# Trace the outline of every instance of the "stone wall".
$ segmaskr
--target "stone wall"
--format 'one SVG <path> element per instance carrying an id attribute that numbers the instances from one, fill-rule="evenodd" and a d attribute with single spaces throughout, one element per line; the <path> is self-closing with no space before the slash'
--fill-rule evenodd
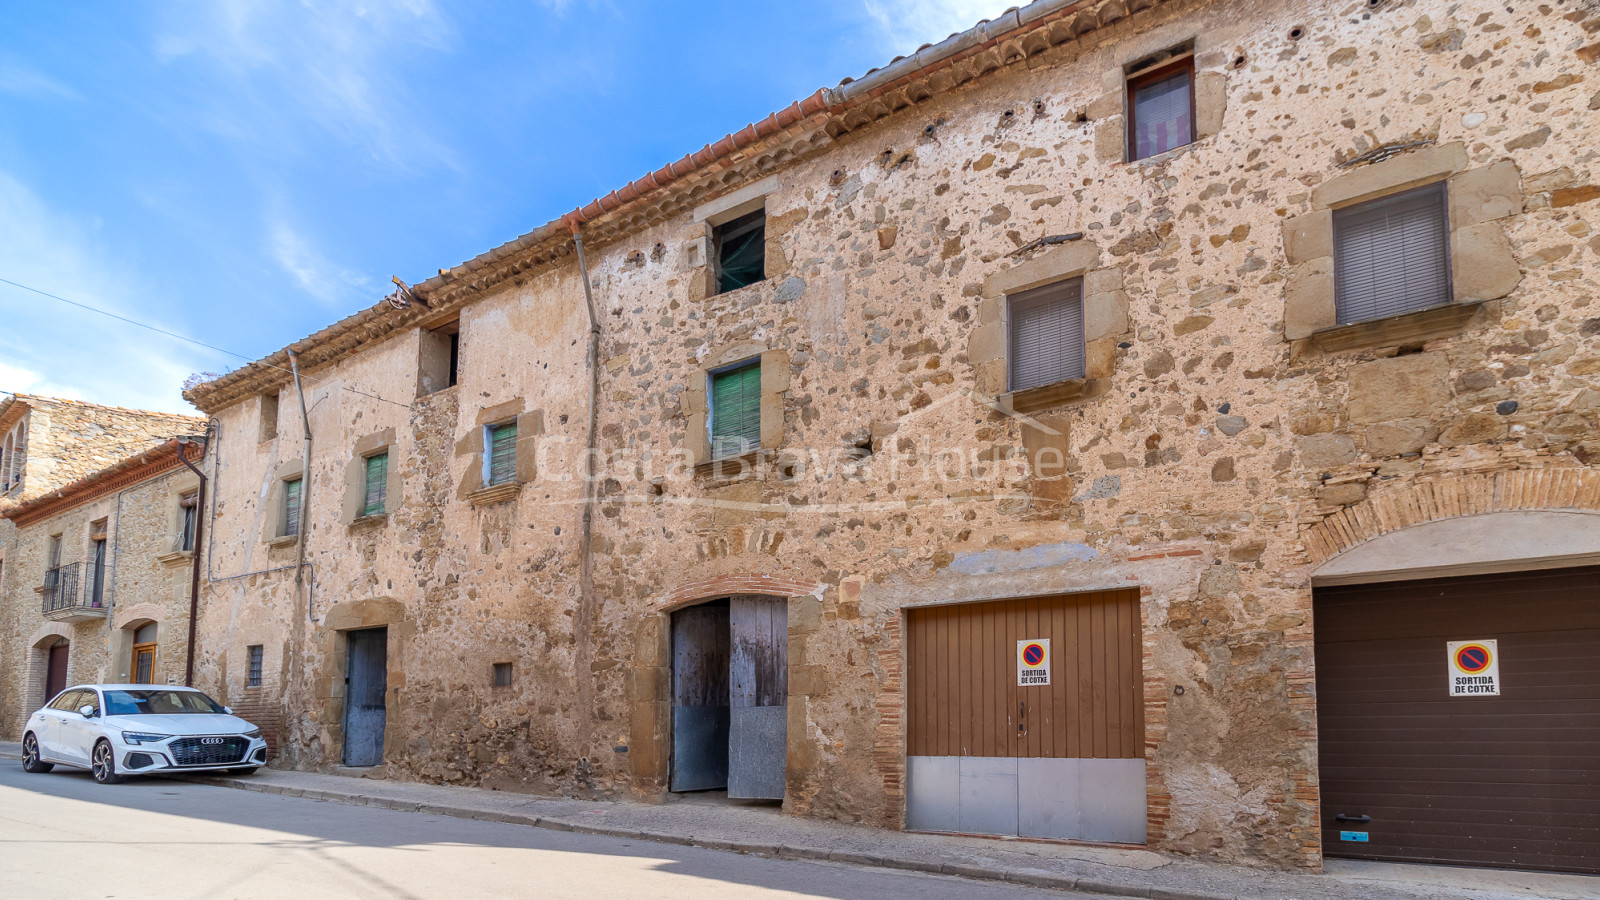
<path id="1" fill-rule="evenodd" d="M 276 438 L 260 442 L 258 400 L 222 408 L 214 554 L 201 624 L 201 678 L 226 703 L 240 696 L 245 646 L 264 644 L 270 687 L 286 716 L 285 761 L 313 769 L 340 761 L 344 628 L 390 627 L 387 775 L 557 793 L 658 795 L 664 788 L 665 614 L 678 605 L 747 583 L 790 599 L 789 812 L 901 827 L 904 799 L 902 612 L 907 606 L 1136 585 L 1141 586 L 1151 845 L 1161 850 L 1282 867 L 1319 865 L 1310 569 L 1337 550 L 1343 522 L 1449 479 L 1558 469 L 1592 485 L 1600 350 L 1595 121 L 1600 10 L 1587 3 L 1256 1 L 1166 4 L 917 104 L 774 174 L 766 197 L 768 280 L 710 297 L 704 221 L 689 213 L 588 251 L 602 328 L 598 435 L 605 457 L 594 520 L 592 593 L 582 589 L 580 454 L 587 428 L 586 315 L 575 265 L 530 273 L 462 308 L 460 385 L 418 398 L 419 332 L 400 333 L 315 373 L 306 541 L 310 590 L 294 588 L 295 543 L 262 540 L 277 473 L 302 451 L 293 392 L 283 393 Z M 1331 342 L 1289 321 L 1314 261 L 1291 221 L 1319 215 L 1338 179 L 1388 178 L 1419 154 L 1445 154 L 1459 187 L 1457 267 L 1495 254 L 1503 290 L 1469 297 L 1471 316 L 1410 331 L 1370 329 Z M 1029 283 L 1028 270 L 1094 275 L 1093 388 L 1022 415 L 995 394 L 983 334 L 997 293 Z M 1114 98 L 1123 65 L 1192 40 L 1208 124 L 1197 143 L 1139 163 L 1121 163 L 1122 113 Z M 782 382 L 764 382 L 760 474 L 697 468 L 707 367 L 757 354 L 786 360 Z M 401 488 L 382 522 L 341 522 L 340 486 L 359 442 L 391 428 Z M 538 416 L 534 469 L 490 497 L 473 490 L 485 413 Z M 512 687 L 490 686 L 495 662 L 514 663 Z M 1539 502 L 1579 506 L 1578 489 Z"/>

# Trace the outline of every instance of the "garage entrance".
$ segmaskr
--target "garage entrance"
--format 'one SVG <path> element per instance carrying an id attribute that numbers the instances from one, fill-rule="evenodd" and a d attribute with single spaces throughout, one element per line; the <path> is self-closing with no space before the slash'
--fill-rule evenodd
<path id="1" fill-rule="evenodd" d="M 1133 589 L 910 609 L 907 613 L 908 687 L 908 829 L 1129 843 L 1144 843 L 1147 818 L 1139 590 Z"/>
<path id="2" fill-rule="evenodd" d="M 1600 873 L 1600 687 L 1600 566 L 1359 585 L 1315 588 L 1314 609 L 1323 849 L 1326 856 Z"/>
<path id="3" fill-rule="evenodd" d="M 671 791 L 680 792 L 726 789 L 729 798 L 783 800 L 786 787 L 787 733 L 787 600 L 761 596 L 733 596 L 678 610 L 672 616 L 672 734 Z"/>

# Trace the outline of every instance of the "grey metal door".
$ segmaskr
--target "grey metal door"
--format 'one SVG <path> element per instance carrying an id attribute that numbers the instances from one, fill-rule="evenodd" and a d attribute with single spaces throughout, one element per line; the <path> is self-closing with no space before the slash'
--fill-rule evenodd
<path id="1" fill-rule="evenodd" d="M 347 656 L 344 743 L 343 761 L 346 766 L 376 766 L 382 763 L 385 722 L 387 628 L 374 628 L 347 632 Z"/>
<path id="2" fill-rule="evenodd" d="M 722 600 L 676 611 L 672 623 L 673 683 L 671 791 L 717 790 L 728 785 L 729 743 L 729 632 L 728 601 Z"/>
<path id="3" fill-rule="evenodd" d="M 729 614 L 731 638 L 728 797 L 750 799 L 783 799 L 786 786 L 787 710 L 787 600 L 780 598 L 756 597 L 734 597 L 730 603 Z"/>

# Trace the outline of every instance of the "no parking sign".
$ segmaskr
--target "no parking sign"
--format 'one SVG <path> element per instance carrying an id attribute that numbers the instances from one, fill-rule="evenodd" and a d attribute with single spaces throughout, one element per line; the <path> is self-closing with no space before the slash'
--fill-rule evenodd
<path id="1" fill-rule="evenodd" d="M 1451 697 L 1469 697 L 1498 696 L 1500 692 L 1497 641 L 1492 639 L 1447 642 Z"/>
<path id="2" fill-rule="evenodd" d="M 1050 685 L 1049 653 L 1049 639 L 1018 640 L 1018 686 Z"/>

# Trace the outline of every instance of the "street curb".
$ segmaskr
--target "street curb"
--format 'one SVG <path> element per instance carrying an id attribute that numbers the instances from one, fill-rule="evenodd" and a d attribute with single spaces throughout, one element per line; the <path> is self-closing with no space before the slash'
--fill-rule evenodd
<path id="1" fill-rule="evenodd" d="M 394 810 L 543 828 L 549 830 L 632 839 L 773 858 L 832 862 L 885 869 L 911 871 L 1079 893 L 1162 900 L 1240 900 L 1239 895 L 1176 890 L 1033 871 L 995 869 L 903 857 L 798 846 L 762 844 L 705 838 L 623 827 L 598 826 L 549 817 L 388 799 L 352 792 L 303 789 L 250 781 L 247 777 L 190 777 L 185 778 L 194 782 L 249 791 Z"/>

